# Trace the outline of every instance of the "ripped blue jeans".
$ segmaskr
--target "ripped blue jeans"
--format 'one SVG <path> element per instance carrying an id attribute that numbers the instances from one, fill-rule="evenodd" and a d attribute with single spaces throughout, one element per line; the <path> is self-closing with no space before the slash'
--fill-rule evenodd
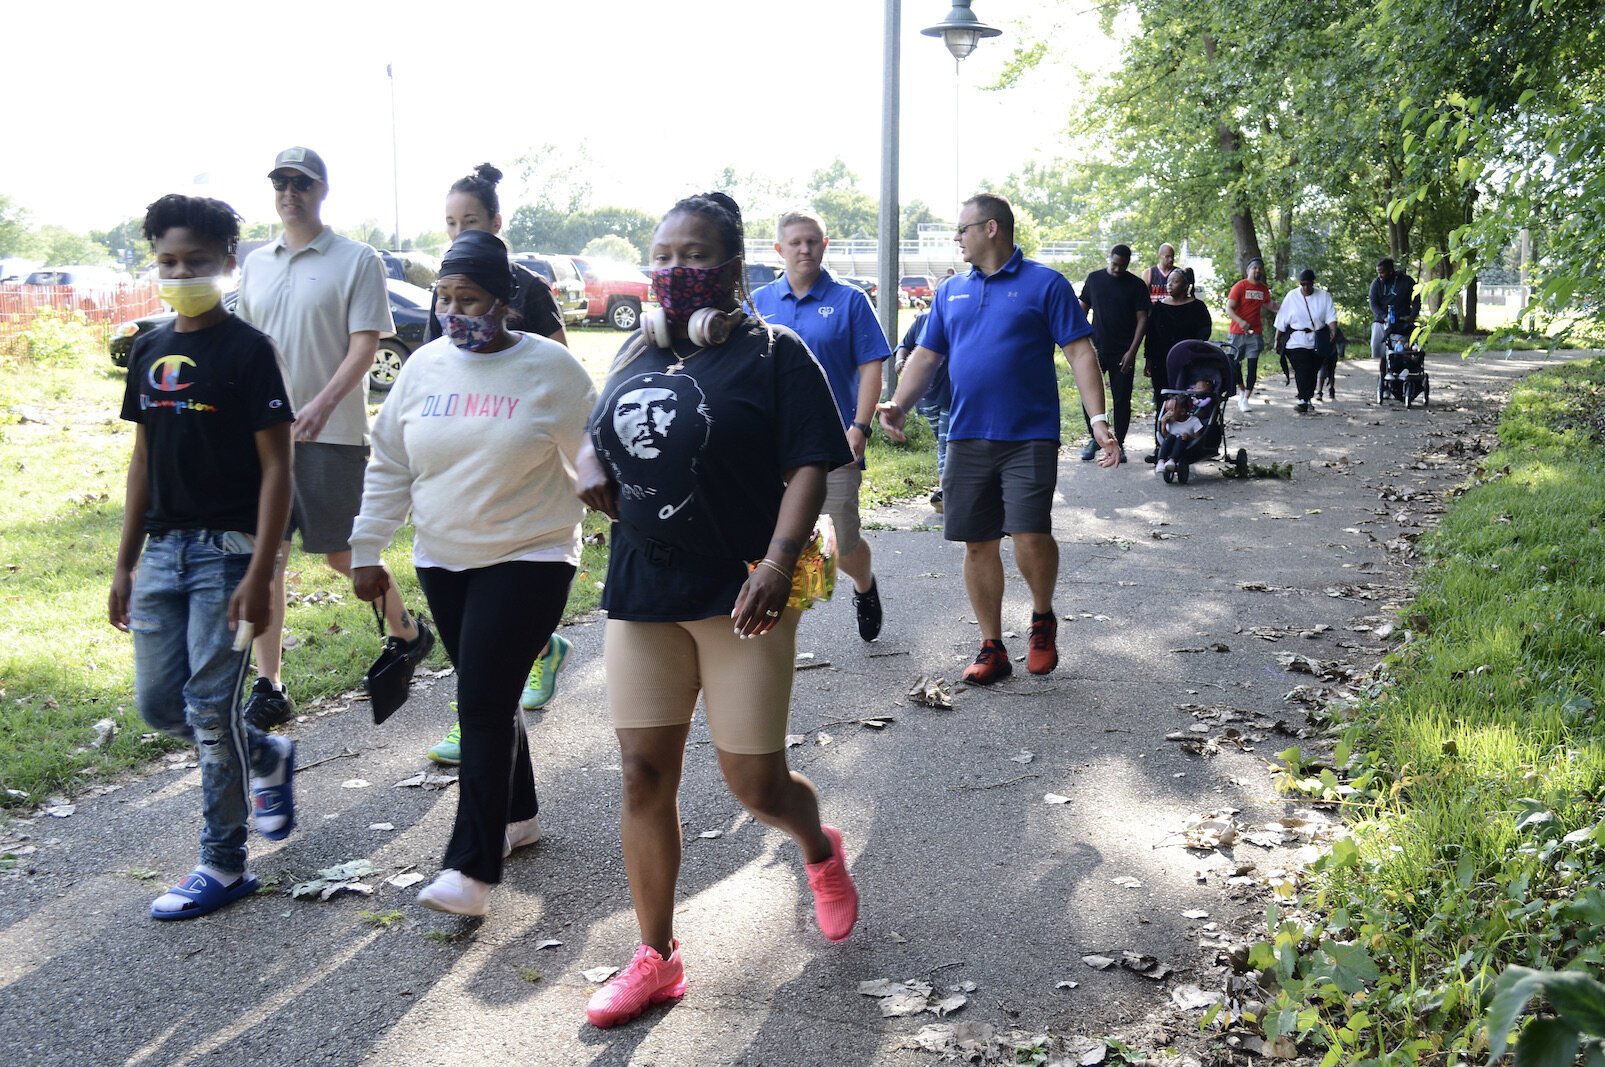
<path id="1" fill-rule="evenodd" d="M 263 733 L 243 722 L 241 695 L 250 652 L 232 650 L 233 632 L 228 629 L 228 601 L 247 571 L 252 554 L 239 534 L 207 530 L 182 530 L 150 535 L 138 566 L 130 606 L 130 629 L 134 638 L 136 703 L 143 719 L 154 729 L 198 747 L 202 783 L 203 827 L 200 840 L 200 862 L 225 872 L 245 871 L 247 825 L 250 812 L 249 775 L 269 774 L 279 766 L 279 753 Z"/>

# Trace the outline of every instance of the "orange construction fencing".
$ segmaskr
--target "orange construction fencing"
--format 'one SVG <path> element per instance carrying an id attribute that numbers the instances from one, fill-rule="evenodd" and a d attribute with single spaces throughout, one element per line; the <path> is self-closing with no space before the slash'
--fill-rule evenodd
<path id="1" fill-rule="evenodd" d="M 78 317 L 105 339 L 116 324 L 164 310 L 155 281 L 130 281 L 111 285 L 55 285 L 51 286 L 8 284 L 0 285 L 0 351 L 9 351 L 41 315 Z"/>

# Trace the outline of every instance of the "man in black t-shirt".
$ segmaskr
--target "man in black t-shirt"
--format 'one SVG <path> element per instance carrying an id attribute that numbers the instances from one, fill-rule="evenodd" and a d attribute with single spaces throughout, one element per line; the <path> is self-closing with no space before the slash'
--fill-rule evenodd
<path id="1" fill-rule="evenodd" d="M 1148 287 L 1128 270 L 1132 253 L 1128 246 L 1119 243 L 1110 250 L 1107 269 L 1091 272 L 1081 288 L 1079 295 L 1083 309 L 1089 315 L 1094 332 L 1093 338 L 1100 365 L 1108 380 L 1114 433 L 1123 446 L 1130 422 L 1135 360 L 1145 335 L 1151 302 Z M 1091 461 L 1099 450 L 1088 419 L 1086 423 L 1089 439 L 1081 454 L 1082 461 Z M 1121 462 L 1127 461 L 1122 450 Z"/>

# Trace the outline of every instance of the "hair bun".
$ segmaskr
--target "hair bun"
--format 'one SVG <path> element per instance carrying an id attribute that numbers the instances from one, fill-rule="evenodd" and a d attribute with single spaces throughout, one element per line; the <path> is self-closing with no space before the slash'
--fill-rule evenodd
<path id="1" fill-rule="evenodd" d="M 500 181 L 504 176 L 502 171 L 488 162 L 477 165 L 474 169 L 474 174 L 482 180 L 494 185 Z"/>

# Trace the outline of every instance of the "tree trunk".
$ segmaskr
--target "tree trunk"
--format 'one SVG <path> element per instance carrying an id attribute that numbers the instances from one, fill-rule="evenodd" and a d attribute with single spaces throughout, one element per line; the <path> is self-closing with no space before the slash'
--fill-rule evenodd
<path id="1" fill-rule="evenodd" d="M 1281 209 L 1276 219 L 1273 233 L 1274 245 L 1274 277 L 1278 279 L 1290 279 L 1291 243 L 1294 212 L 1293 204 L 1289 203 Z"/>
<path id="2" fill-rule="evenodd" d="M 1236 247 L 1238 271 L 1245 271 L 1248 261 L 1262 256 L 1252 211 L 1243 194 L 1239 193 L 1229 207 L 1230 222 Z M 1226 185 L 1242 188 L 1243 166 L 1240 154 L 1241 136 L 1236 130 L 1221 122 L 1217 127 L 1218 144 L 1225 161 Z"/>
<path id="3" fill-rule="evenodd" d="M 1474 276 L 1468 283 L 1464 292 L 1464 307 L 1463 330 L 1467 333 L 1475 333 L 1478 329 L 1477 320 L 1478 298 L 1478 281 Z"/>

